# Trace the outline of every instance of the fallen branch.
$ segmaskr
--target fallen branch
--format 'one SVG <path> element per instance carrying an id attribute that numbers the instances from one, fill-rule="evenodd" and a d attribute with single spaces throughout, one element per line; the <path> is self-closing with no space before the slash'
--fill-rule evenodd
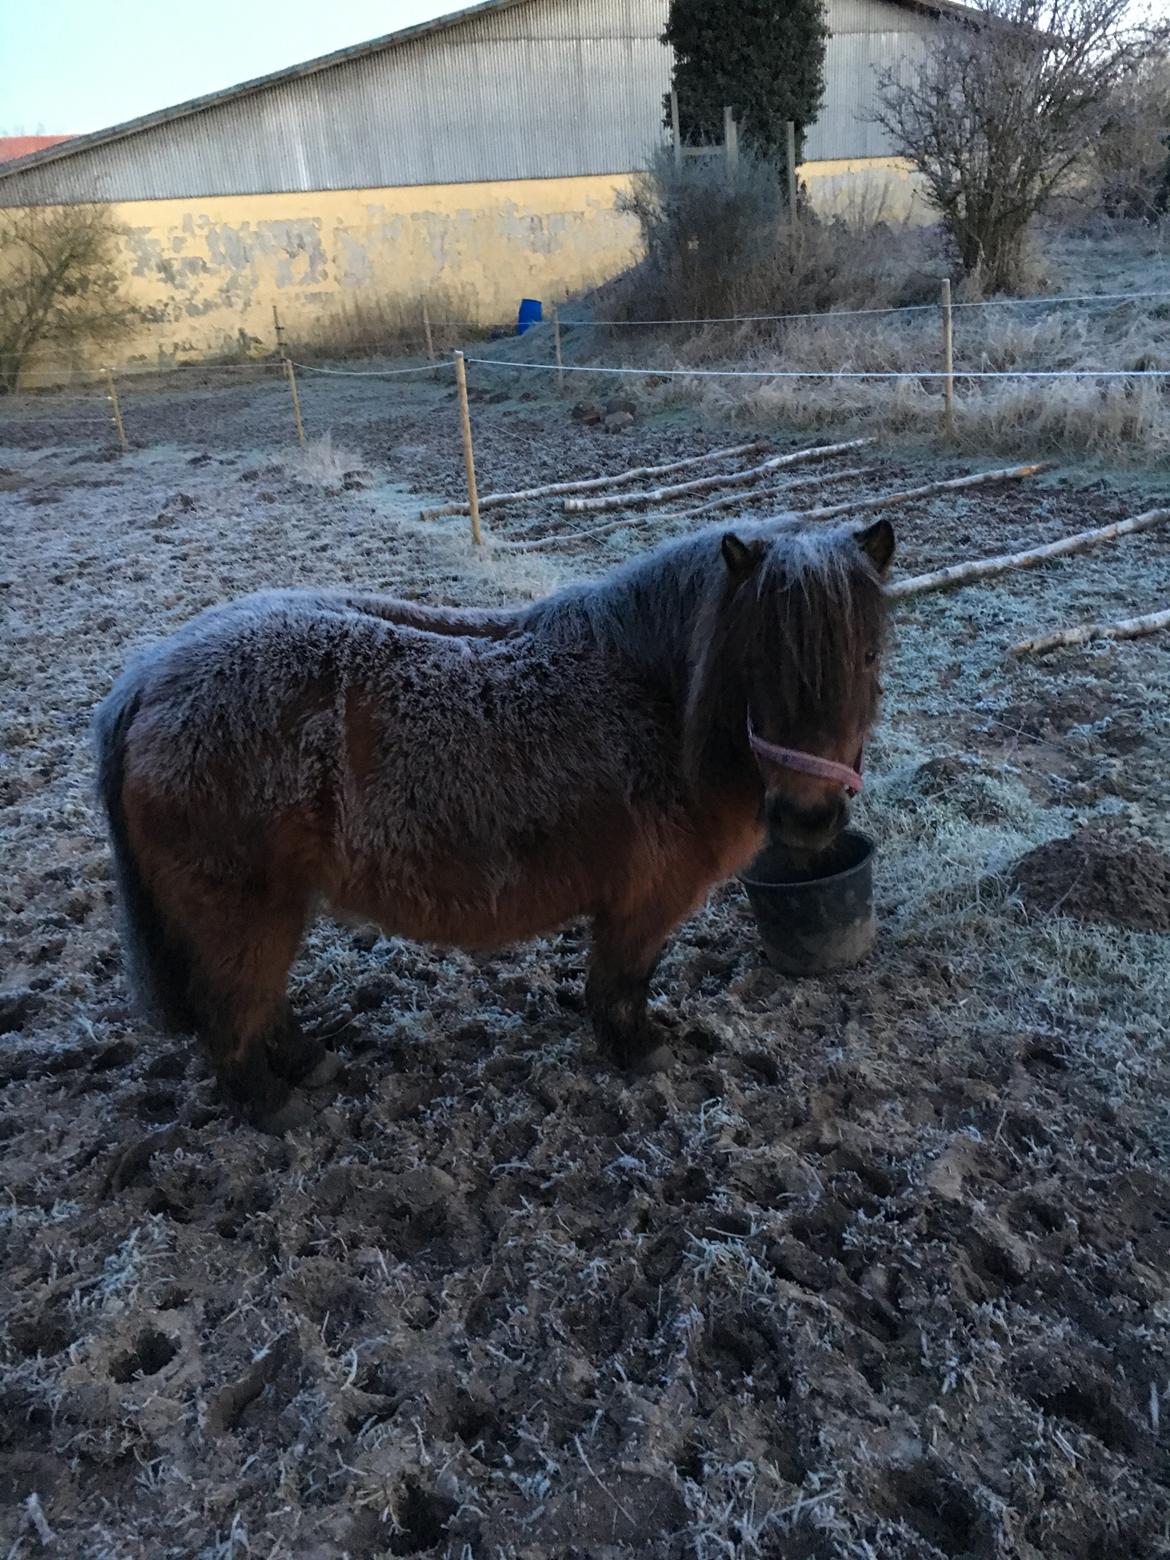
<path id="1" fill-rule="evenodd" d="M 814 484 L 827 485 L 871 475 L 874 468 L 861 468 L 840 469 L 796 479 L 778 488 L 750 497 L 757 500 L 782 500 L 785 494 L 793 490 Z M 709 501 L 689 509 L 662 514 L 631 522 L 633 524 L 665 524 L 676 521 L 687 520 L 718 510 L 728 508 L 745 502 L 745 495 L 735 492 Z"/>
<path id="2" fill-rule="evenodd" d="M 677 498 L 722 487 L 749 485 L 776 471 L 805 462 L 830 458 L 838 454 L 868 446 L 874 442 L 871 438 L 860 438 L 841 443 L 811 448 L 773 457 L 759 465 L 742 472 L 712 476 L 649 490 L 584 499 L 565 499 L 564 510 L 571 513 L 600 512 L 639 505 L 665 503 Z"/>
<path id="3" fill-rule="evenodd" d="M 1084 550 L 1100 543 L 1149 529 L 1170 519 L 1170 508 L 1160 508 L 1102 527 L 1079 533 L 1020 552 L 961 562 L 929 573 L 899 581 L 886 588 L 887 599 L 898 599 L 960 585 L 1013 570 L 1035 567 L 1053 559 Z"/>
<path id="4" fill-rule="evenodd" d="M 566 547 L 578 541 L 605 536 L 621 530 L 635 530 L 651 526 L 665 528 L 673 522 L 745 502 L 745 496 L 738 492 L 687 510 L 636 517 L 625 516 L 597 527 L 542 536 L 529 532 L 494 544 L 497 548 L 523 552 Z M 762 499 L 781 500 L 790 490 L 806 486 L 814 482 L 824 483 L 853 479 L 867 475 L 873 468 L 850 468 L 838 472 L 798 479 L 758 496 Z"/>
<path id="5" fill-rule="evenodd" d="M 822 520 L 861 510 L 876 510 L 944 492 L 962 490 L 994 483 L 1022 479 L 1053 468 L 1055 462 L 1046 461 L 1038 463 L 974 474 L 969 476 L 930 483 L 917 488 L 871 498 L 846 501 L 836 505 L 798 512 L 797 517 L 802 520 Z"/>
<path id="6" fill-rule="evenodd" d="M 1083 644 L 1096 639 L 1131 639 L 1151 634 L 1170 627 L 1170 609 L 1141 616 L 1112 622 L 1095 622 L 1052 632 L 1019 642 L 1011 647 L 1011 654 L 1040 653 L 1061 647 Z"/>
<path id="7" fill-rule="evenodd" d="M 738 491 L 720 497 L 690 509 L 636 517 L 628 516 L 599 528 L 555 535 L 556 542 L 573 540 L 577 537 L 604 534 L 624 528 L 632 529 L 651 525 L 666 526 L 676 520 L 686 520 L 712 511 L 754 501 L 782 500 L 788 492 L 815 484 L 835 483 L 868 475 L 874 468 L 849 468 L 796 478 L 778 487 L 756 494 L 746 495 Z M 513 534 L 508 543 L 536 540 L 553 540 L 541 524 Z"/>
<path id="8" fill-rule="evenodd" d="M 641 481 L 687 469 L 705 463 L 757 453 L 766 447 L 765 441 L 757 441 L 710 451 L 663 465 L 641 467 L 605 476 L 549 484 L 511 492 L 495 493 L 479 498 L 479 510 L 499 507 L 511 503 L 594 491 L 635 481 Z M 426 520 L 470 514 L 469 502 L 462 501 L 421 509 L 419 519 Z"/>
<path id="9" fill-rule="evenodd" d="M 517 552 L 554 550 L 569 546 L 577 542 L 605 536 L 621 530 L 634 530 L 659 521 L 662 517 L 655 516 L 636 519 L 626 517 L 592 528 L 530 539 L 493 541 L 493 549 Z"/>

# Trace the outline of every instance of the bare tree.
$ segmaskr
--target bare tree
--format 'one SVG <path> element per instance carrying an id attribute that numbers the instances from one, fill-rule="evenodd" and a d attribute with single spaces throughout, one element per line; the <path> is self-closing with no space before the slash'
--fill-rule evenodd
<path id="1" fill-rule="evenodd" d="M 1028 223 L 1083 156 L 1087 144 L 1107 122 L 1114 94 L 1151 47 L 1151 34 L 1128 23 L 1129 0 L 980 0 L 967 17 L 943 14 L 920 62 L 881 75 L 876 119 L 924 179 L 927 195 L 955 244 L 964 273 L 977 276 L 988 291 L 1013 290 L 1020 278 Z"/>
<path id="2" fill-rule="evenodd" d="M 1156 49 L 1112 99 L 1110 116 L 1089 149 L 1088 195 L 1108 216 L 1156 221 L 1170 214 L 1170 49 Z"/>
<path id="3" fill-rule="evenodd" d="M 122 293 L 122 272 L 118 259 L 118 230 L 106 205 L 79 204 L 47 207 L 21 207 L 0 210 L 0 393 L 13 391 L 32 352 L 40 346 L 54 346 L 69 355 L 90 344 L 111 340 L 123 333 L 135 312 Z"/>

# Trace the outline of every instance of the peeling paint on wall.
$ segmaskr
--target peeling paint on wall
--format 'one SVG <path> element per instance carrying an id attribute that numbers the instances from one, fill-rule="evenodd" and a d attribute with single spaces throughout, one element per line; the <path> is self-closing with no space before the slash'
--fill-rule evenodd
<path id="1" fill-rule="evenodd" d="M 458 296 L 481 325 L 513 321 L 521 296 L 557 299 L 607 279 L 637 259 L 639 236 L 635 220 L 617 211 L 617 195 L 631 188 L 632 174 L 506 182 L 143 201 L 111 208 L 121 229 L 128 295 L 141 312 L 137 330 L 114 355 L 115 364 L 169 363 L 177 358 L 239 354 L 241 341 L 260 353 L 273 347 L 272 305 L 276 302 L 291 339 L 310 338 L 346 307 L 386 306 L 415 309 L 426 294 Z M 861 187 L 884 186 L 886 216 L 911 215 L 917 196 L 906 166 L 891 158 L 805 165 L 800 171 L 817 204 L 833 209 Z"/>
<path id="2" fill-rule="evenodd" d="M 391 304 L 415 309 L 425 294 L 458 295 L 477 320 L 485 325 L 513 319 L 521 296 L 560 297 L 613 275 L 637 257 L 638 231 L 633 220 L 617 211 L 616 195 L 631 182 L 621 175 L 566 179 L 137 202 L 111 208 L 122 231 L 128 294 L 141 312 L 137 329 L 114 356 L 126 365 L 238 353 L 243 339 L 262 352 L 272 348 L 272 306 L 275 301 L 291 339 L 309 337 L 348 306 Z"/>

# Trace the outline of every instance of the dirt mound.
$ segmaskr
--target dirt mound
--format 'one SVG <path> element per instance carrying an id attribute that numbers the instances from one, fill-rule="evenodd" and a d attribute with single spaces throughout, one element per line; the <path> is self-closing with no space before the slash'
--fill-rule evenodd
<path id="1" fill-rule="evenodd" d="M 1056 911 L 1078 919 L 1110 923 L 1138 930 L 1170 932 L 1170 859 L 1148 842 L 1119 832 L 1087 827 L 1070 836 L 1048 842 L 1023 856 L 1013 868 L 1012 881 L 1030 911 Z"/>

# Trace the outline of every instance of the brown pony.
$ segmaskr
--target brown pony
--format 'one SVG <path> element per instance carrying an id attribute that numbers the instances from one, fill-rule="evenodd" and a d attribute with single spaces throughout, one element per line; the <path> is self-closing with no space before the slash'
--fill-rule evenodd
<path id="1" fill-rule="evenodd" d="M 220 1082 L 254 1121 L 280 1131 L 307 1115 L 290 1085 L 320 1080 L 325 1054 L 294 1022 L 287 1003 L 288 972 L 318 904 L 380 923 L 389 932 L 431 943 L 481 949 L 535 936 L 583 915 L 592 918 L 593 950 L 586 995 L 599 1041 L 619 1065 L 643 1063 L 659 1040 L 645 1011 L 650 977 L 670 930 L 761 847 L 768 826 L 796 848 L 818 849 L 832 839 L 847 817 L 844 783 L 877 712 L 884 609 L 881 583 L 895 544 L 886 521 L 862 531 L 806 531 L 775 521 L 730 534 L 713 528 L 665 545 L 596 582 L 574 585 L 516 611 L 451 613 L 384 598 L 336 592 L 270 591 L 206 612 L 129 666 L 95 716 L 100 794 L 108 816 L 132 973 L 161 1020 L 206 1038 Z M 813 760 L 813 773 L 775 761 L 779 742 Z"/>

